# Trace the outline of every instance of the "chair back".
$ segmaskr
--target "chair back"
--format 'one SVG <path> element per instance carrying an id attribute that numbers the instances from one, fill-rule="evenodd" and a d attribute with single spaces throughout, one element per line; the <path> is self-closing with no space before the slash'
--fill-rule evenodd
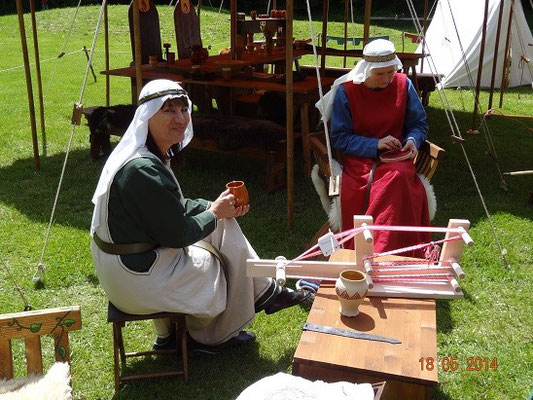
<path id="1" fill-rule="evenodd" d="M 142 64 L 148 64 L 150 55 L 156 55 L 158 60 L 162 60 L 162 50 L 160 28 L 159 17 L 158 12 L 153 0 L 143 0 L 139 2 L 140 41 L 141 53 L 141 60 Z M 134 30 L 133 19 L 133 2 L 128 9 L 128 16 L 130 36 L 130 40 L 132 52 L 132 59 L 135 60 Z"/>
<path id="2" fill-rule="evenodd" d="M 191 57 L 191 47 L 198 45 L 202 47 L 202 43 L 200 31 L 200 26 L 199 15 L 197 15 L 195 8 L 191 2 L 191 0 L 180 0 L 176 6 L 174 12 L 174 17 L 175 31 L 177 43 L 177 55 L 178 59 L 186 59 Z"/>
<path id="3" fill-rule="evenodd" d="M 68 332 L 81 329 L 81 314 L 79 306 L 65 307 L 0 315 L 0 379 L 12 379 L 14 372 L 13 366 L 12 339 L 24 339 L 28 374 L 43 374 L 43 366 L 40 336 L 49 335 L 54 335 L 54 351 L 56 362 L 70 362 L 70 353 Z"/>

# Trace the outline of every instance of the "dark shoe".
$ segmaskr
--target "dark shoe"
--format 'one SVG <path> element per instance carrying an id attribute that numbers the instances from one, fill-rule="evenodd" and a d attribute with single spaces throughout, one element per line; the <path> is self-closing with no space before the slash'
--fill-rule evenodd
<path id="1" fill-rule="evenodd" d="M 256 337 L 253 333 L 245 331 L 240 331 L 238 335 L 234 337 L 223 343 L 216 345 L 208 345 L 197 342 L 192 337 L 188 336 L 189 342 L 193 353 L 197 354 L 216 355 L 222 351 L 230 348 L 242 346 L 246 344 L 250 343 L 254 341 Z"/>
<path id="2" fill-rule="evenodd" d="M 165 337 L 167 338 L 156 337 L 155 341 L 154 341 L 152 349 L 155 350 L 173 350 L 177 348 L 176 335 L 175 327 L 173 325 L 170 330 L 169 336 Z"/>
<path id="3" fill-rule="evenodd" d="M 283 309 L 299 304 L 305 301 L 311 297 L 313 293 L 312 291 L 305 288 L 295 291 L 284 287 L 280 294 L 274 299 L 273 303 L 265 308 L 265 314 L 272 314 Z"/>

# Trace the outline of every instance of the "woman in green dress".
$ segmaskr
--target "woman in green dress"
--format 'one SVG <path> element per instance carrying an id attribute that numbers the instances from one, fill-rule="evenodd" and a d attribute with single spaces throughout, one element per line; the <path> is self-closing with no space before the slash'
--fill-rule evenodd
<path id="1" fill-rule="evenodd" d="M 279 286 L 271 278 L 248 278 L 245 272 L 246 259 L 258 257 L 234 218 L 247 214 L 250 205 L 235 207 L 235 197 L 227 191 L 222 192 L 215 201 L 185 198 L 169 163 L 171 153 L 182 149 L 192 140 L 193 130 L 190 113 L 192 106 L 187 94 L 177 83 L 167 80 L 155 80 L 148 83 L 141 92 L 136 113 L 124 136 L 106 162 L 92 200 L 95 205 L 91 227 L 91 249 L 99 280 L 110 301 L 123 312 L 134 314 L 147 314 L 159 312 L 177 312 L 186 314 L 188 330 L 198 349 L 209 352 L 254 340 L 253 334 L 241 330 L 262 310 L 269 314 L 304 301 L 310 294 L 305 291 L 293 291 Z M 164 347 L 170 336 L 170 322 L 166 320 L 154 320 L 157 337 L 154 348 Z"/>

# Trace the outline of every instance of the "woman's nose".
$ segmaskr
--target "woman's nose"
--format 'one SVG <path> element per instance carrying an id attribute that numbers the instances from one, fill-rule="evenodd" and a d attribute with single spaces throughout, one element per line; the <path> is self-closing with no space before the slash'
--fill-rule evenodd
<path id="1" fill-rule="evenodd" d="M 185 117 L 184 113 L 180 111 L 176 111 L 178 112 L 174 113 L 174 117 L 175 121 L 180 122 L 180 123 L 184 122 L 186 118 Z"/>

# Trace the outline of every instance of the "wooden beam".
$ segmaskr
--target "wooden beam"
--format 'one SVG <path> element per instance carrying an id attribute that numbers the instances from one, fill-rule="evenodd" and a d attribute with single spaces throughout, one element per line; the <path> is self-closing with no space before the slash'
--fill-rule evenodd
<path id="1" fill-rule="evenodd" d="M 139 11 L 138 0 L 133 0 L 133 9 L 134 37 L 134 49 L 135 59 L 136 81 L 136 93 L 135 104 L 136 104 L 143 86 L 142 69 L 141 46 L 140 18 Z"/>
<path id="2" fill-rule="evenodd" d="M 497 65 L 498 58 L 500 37 L 501 31 L 501 27 L 503 16 L 503 11 L 505 4 L 505 0 L 500 0 L 499 10 L 496 37 L 495 42 L 493 60 L 490 86 L 489 93 L 488 109 L 492 108 L 493 95 L 495 80 L 495 76 Z"/>
<path id="3" fill-rule="evenodd" d="M 287 147 L 286 161 L 287 169 L 287 222 L 289 230 L 292 230 L 294 222 L 294 117 L 293 70 L 293 48 L 292 44 L 293 34 L 293 0 L 287 0 L 286 5 L 286 30 L 285 34 L 286 40 L 286 63 L 285 67 L 286 73 L 286 111 Z"/>
<path id="4" fill-rule="evenodd" d="M 106 71 L 109 71 L 110 64 L 109 61 L 109 25 L 108 10 L 108 6 L 107 1 L 104 6 L 104 35 L 105 57 L 105 67 Z M 106 106 L 109 107 L 110 105 L 110 75 L 106 74 L 105 80 L 106 94 Z"/>
<path id="5" fill-rule="evenodd" d="M 481 39 L 479 59 L 478 66 L 477 77 L 475 89 L 474 108 L 473 113 L 471 130 L 474 131 L 476 128 L 476 119 L 478 115 L 479 103 L 479 93 L 480 87 L 483 68 L 484 54 L 485 47 L 486 35 L 488 16 L 489 0 L 485 0 L 484 17 L 482 27 L 482 35 Z"/>
<path id="6" fill-rule="evenodd" d="M 230 59 L 235 61 L 236 57 L 236 53 L 235 49 L 236 43 L 236 29 L 237 25 L 236 20 L 237 19 L 236 0 L 230 0 Z"/>
<path id="7" fill-rule="evenodd" d="M 27 374 L 43 374 L 43 368 L 41 346 L 40 336 L 35 336 L 33 337 L 27 337 L 25 340 L 25 348 L 27 368 Z"/>
<path id="8" fill-rule="evenodd" d="M 19 27 L 23 57 L 27 92 L 30 117 L 31 130 L 33 149 L 34 166 L 35 170 L 40 170 L 40 160 L 38 146 L 34 100 L 30 69 L 26 36 L 25 32 L 24 15 L 22 0 L 16 0 Z"/>
<path id="9" fill-rule="evenodd" d="M 322 76 L 325 76 L 326 52 L 327 33 L 329 14 L 329 0 L 323 0 L 323 18 L 321 47 L 321 67 L 320 72 Z"/>
<path id="10" fill-rule="evenodd" d="M 34 0 L 29 0 L 32 26 L 33 40 L 34 44 L 35 64 L 37 81 L 40 119 L 41 132 L 42 142 L 43 156 L 47 156 L 47 149 L 46 130 L 45 126 L 44 105 L 41 70 L 40 61 L 40 56 L 38 40 L 36 19 L 35 14 L 35 5 Z"/>
<path id="11" fill-rule="evenodd" d="M 510 61 L 510 49 L 509 51 L 510 46 L 511 32 L 513 18 L 514 8 L 514 0 L 511 0 L 508 23 L 506 41 L 503 66 L 502 77 L 501 81 L 500 90 L 499 108 L 502 108 L 503 104 L 503 97 L 505 89 L 507 84 L 506 79 Z"/>
<path id="12" fill-rule="evenodd" d="M 363 48 L 369 41 L 369 34 L 370 22 L 371 12 L 372 0 L 365 0 L 365 8 L 364 23 L 363 44 Z"/>

